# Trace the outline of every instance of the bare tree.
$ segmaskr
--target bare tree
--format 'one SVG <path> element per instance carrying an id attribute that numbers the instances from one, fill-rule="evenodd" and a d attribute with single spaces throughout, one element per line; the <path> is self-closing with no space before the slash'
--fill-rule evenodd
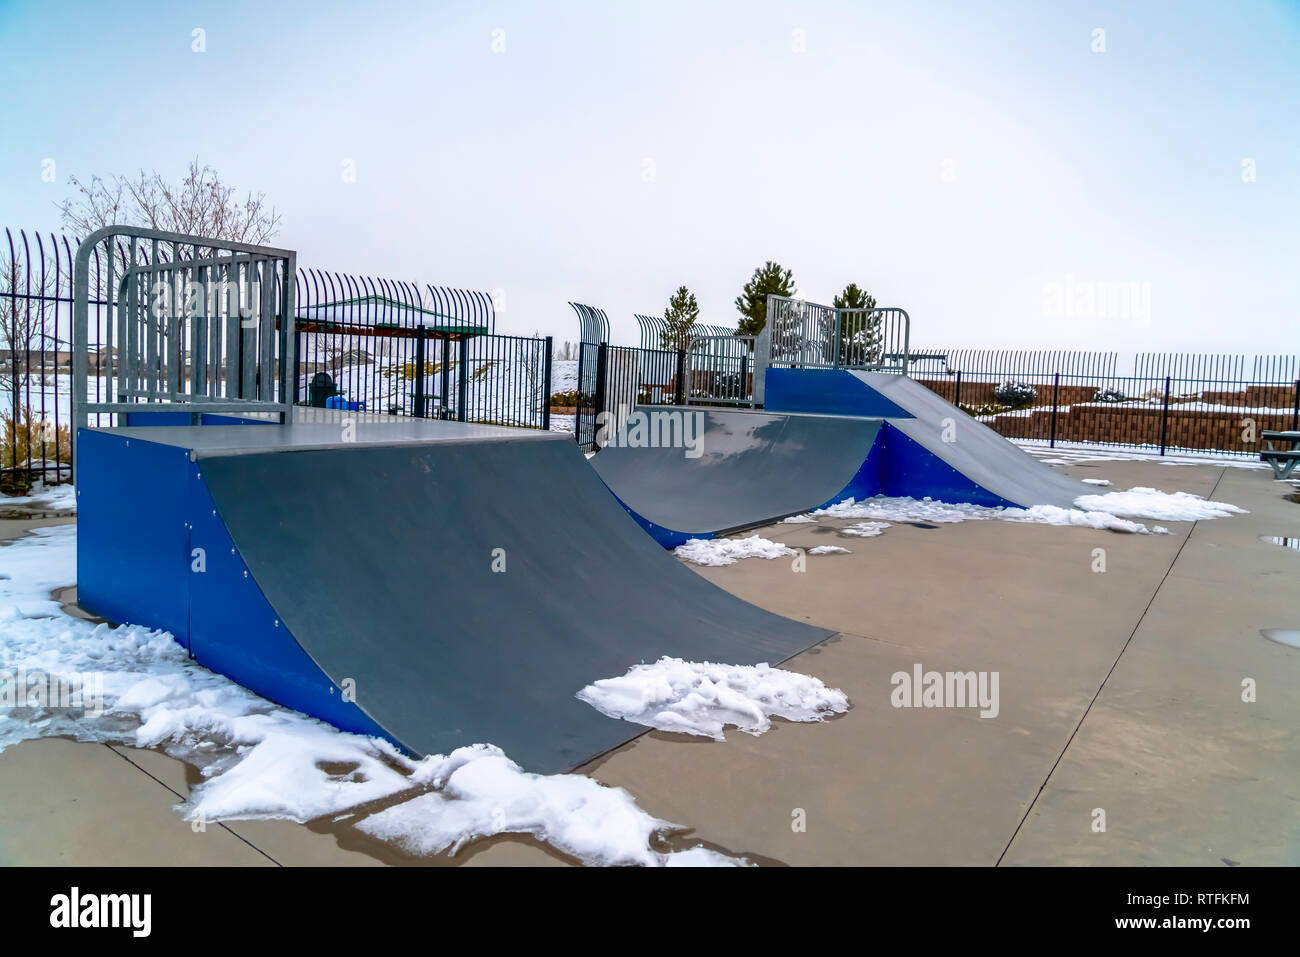
<path id="1" fill-rule="evenodd" d="M 242 200 L 236 196 L 236 188 L 223 183 L 215 169 L 194 159 L 190 162 L 187 172 L 179 184 L 170 183 L 157 172 L 147 173 L 141 170 L 137 177 L 113 175 L 106 179 L 94 174 L 87 183 L 73 176 L 68 179 L 78 192 L 58 205 L 65 227 L 82 237 L 103 226 L 127 224 L 212 238 L 255 244 L 265 243 L 279 232 L 281 217 L 274 207 L 267 204 L 264 193 L 247 192 Z"/>

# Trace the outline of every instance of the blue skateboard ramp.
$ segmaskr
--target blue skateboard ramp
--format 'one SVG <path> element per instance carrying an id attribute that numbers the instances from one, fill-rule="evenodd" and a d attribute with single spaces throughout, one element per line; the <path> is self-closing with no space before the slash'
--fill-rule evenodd
<path id="1" fill-rule="evenodd" d="M 676 547 L 691 538 L 713 538 L 846 499 L 876 494 L 879 486 L 877 440 L 883 423 L 879 419 L 826 415 L 805 415 L 738 410 L 642 407 L 634 410 L 652 424 L 656 415 L 693 416 L 702 427 L 693 434 L 699 445 L 693 450 L 679 445 L 638 446 L 630 443 L 627 425 L 591 461 L 592 467 L 633 517 L 664 547 Z M 650 427 L 650 436 L 669 431 Z"/>
<path id="2" fill-rule="evenodd" d="M 915 380 L 900 374 L 851 370 L 813 370 L 776 368 L 767 370 L 766 401 L 768 410 L 880 416 L 884 419 L 879 493 L 985 505 L 1029 507 L 1044 504 L 1071 508 L 1077 496 L 1094 493 L 1095 489 L 1054 471 Z"/>
<path id="3" fill-rule="evenodd" d="M 80 605 L 113 621 L 167 629 L 201 663 L 269 698 L 352 731 L 383 736 L 414 754 L 443 753 L 461 745 L 490 741 L 533 772 L 569 770 L 641 733 L 634 725 L 606 717 L 573 697 L 586 684 L 664 655 L 738 663 L 778 663 L 831 634 L 769 613 L 716 588 L 664 552 L 636 526 L 589 467 L 569 436 L 448 422 L 313 411 L 287 426 L 159 426 L 80 431 L 78 587 Z"/>

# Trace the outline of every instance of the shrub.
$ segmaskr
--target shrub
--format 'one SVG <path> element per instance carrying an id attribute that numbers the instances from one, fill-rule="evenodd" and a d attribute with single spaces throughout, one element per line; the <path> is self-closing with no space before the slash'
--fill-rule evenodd
<path id="1" fill-rule="evenodd" d="M 1123 392 L 1116 388 L 1106 387 L 1097 390 L 1093 398 L 1093 402 L 1108 403 L 1121 403 L 1127 401 L 1127 397 Z"/>
<path id="2" fill-rule="evenodd" d="M 576 407 L 579 403 L 580 392 L 575 390 L 564 392 L 558 392 L 551 395 L 549 402 L 551 407 Z"/>
<path id="3" fill-rule="evenodd" d="M 1033 404 L 1037 397 L 1037 390 L 1031 385 L 1011 380 L 1006 380 L 999 384 L 993 391 L 993 397 L 998 403 L 1013 409 L 1023 408 Z"/>
<path id="4" fill-rule="evenodd" d="M 16 422 L 8 417 L 0 417 L 0 468 L 33 468 L 38 470 L 42 461 L 49 462 L 70 463 L 72 452 L 71 432 L 69 425 L 60 425 L 56 432 L 53 422 L 21 418 Z M 10 494 L 23 494 L 31 484 L 31 474 L 22 470 L 7 474 L 4 491 Z"/>

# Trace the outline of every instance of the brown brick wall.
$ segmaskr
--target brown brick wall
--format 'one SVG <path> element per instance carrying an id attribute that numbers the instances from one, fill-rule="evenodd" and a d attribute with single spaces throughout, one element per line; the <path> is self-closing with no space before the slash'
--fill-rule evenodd
<path id="1" fill-rule="evenodd" d="M 1200 411 L 1191 403 L 1170 402 L 1166 441 L 1167 447 L 1221 451 L 1257 452 L 1264 446 L 1257 436 L 1264 430 L 1292 429 L 1293 417 L 1291 411 L 1269 414 L 1248 413 L 1244 410 L 1258 406 L 1289 409 L 1294 401 L 1294 389 L 1286 387 L 1252 386 L 1237 392 L 1206 393 L 1203 401 L 1217 404 L 1242 406 L 1242 411 Z M 1058 441 L 1160 446 L 1163 411 L 1161 401 L 1143 407 L 1086 405 L 1063 408 L 1073 403 L 1091 402 L 1096 387 L 1062 386 L 1055 433 Z M 1051 436 L 1052 411 L 1050 406 L 1035 409 L 1028 414 L 996 416 L 985 423 L 1008 438 L 1048 440 Z M 962 383 L 961 400 L 963 405 L 992 402 L 992 383 Z M 951 402 L 955 383 L 951 380 L 918 380 Z M 1243 418 L 1254 418 L 1256 440 L 1252 443 L 1243 442 Z M 1039 388 L 1039 400 L 1051 402 L 1051 385 Z"/>

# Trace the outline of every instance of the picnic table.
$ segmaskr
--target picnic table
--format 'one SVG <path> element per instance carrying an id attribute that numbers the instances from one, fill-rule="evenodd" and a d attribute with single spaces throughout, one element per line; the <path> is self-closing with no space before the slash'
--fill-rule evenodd
<path id="1" fill-rule="evenodd" d="M 1268 448 L 1260 452 L 1260 459 L 1270 465 L 1276 479 L 1283 480 L 1288 479 L 1300 461 L 1300 431 L 1286 430 L 1263 430 L 1260 437 L 1267 443 Z M 1284 446 L 1279 448 L 1274 443 Z"/>

